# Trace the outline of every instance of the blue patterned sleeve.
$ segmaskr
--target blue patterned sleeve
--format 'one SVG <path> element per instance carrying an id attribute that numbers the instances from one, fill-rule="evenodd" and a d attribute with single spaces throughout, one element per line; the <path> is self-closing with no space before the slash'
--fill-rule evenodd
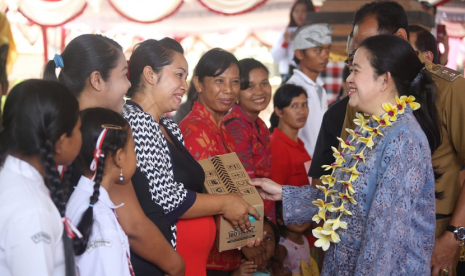
<path id="1" fill-rule="evenodd" d="M 312 221 L 312 218 L 317 211 L 317 207 L 311 203 L 316 200 L 317 192 L 320 191 L 315 189 L 309 185 L 305 185 L 301 187 L 292 186 L 284 185 L 282 190 L 283 212 L 283 218 L 286 225 L 300 224 L 310 222 Z"/>
<path id="2" fill-rule="evenodd" d="M 408 130 L 417 126 L 404 126 L 400 131 L 394 131 L 385 139 L 378 172 L 373 182 L 369 184 L 373 190 L 373 200 L 369 210 L 366 229 L 362 239 L 362 245 L 357 265 L 370 275 L 407 275 L 414 271 L 416 275 L 430 275 L 430 261 L 434 245 L 435 221 L 434 175 L 431 162 L 431 153 L 425 136 L 421 129 Z"/>

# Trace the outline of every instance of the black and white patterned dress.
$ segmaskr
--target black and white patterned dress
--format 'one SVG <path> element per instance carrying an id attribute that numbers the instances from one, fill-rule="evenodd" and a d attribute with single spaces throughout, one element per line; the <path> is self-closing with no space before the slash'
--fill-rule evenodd
<path id="1" fill-rule="evenodd" d="M 163 134 L 157 121 L 149 114 L 143 111 L 141 107 L 132 101 L 128 101 L 123 107 L 122 116 L 127 120 L 132 130 L 135 144 L 135 150 L 137 158 L 137 168 L 144 174 L 148 181 L 147 191 L 149 191 L 152 201 L 162 207 L 164 212 L 164 217 L 171 225 L 171 242 L 174 248 L 176 248 L 176 223 L 179 217 L 183 215 L 194 203 L 196 198 L 196 193 L 192 191 L 185 189 L 184 185 L 175 181 L 173 174 L 173 165 L 167 142 Z M 162 117 L 159 122 L 165 127 L 166 131 L 171 133 L 180 143 L 184 144 L 183 138 L 179 127 L 169 118 Z"/>

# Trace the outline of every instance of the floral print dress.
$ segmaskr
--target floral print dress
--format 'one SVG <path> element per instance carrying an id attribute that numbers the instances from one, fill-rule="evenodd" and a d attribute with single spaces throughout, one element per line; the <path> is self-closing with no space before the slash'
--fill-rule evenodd
<path id="1" fill-rule="evenodd" d="M 404 112 L 391 126 L 383 128 L 383 135 L 373 136 L 373 148 L 364 152 L 365 161 L 358 166 L 359 176 L 352 184 L 357 193 L 352 195 L 357 204 L 346 204 L 346 209 L 351 212 L 352 216 L 343 216 L 343 221 L 347 223 L 347 229 L 337 229 L 341 242 L 332 244 L 326 253 L 321 275 L 430 275 L 430 261 L 434 245 L 435 219 L 435 206 L 434 175 L 431 160 L 431 153 L 427 138 L 415 118 L 412 110 L 408 105 Z M 322 191 L 308 186 L 303 187 L 283 186 L 283 216 L 286 224 L 296 224 L 310 221 L 319 210 L 312 202 L 324 197 Z M 334 173 L 338 180 L 348 180 L 351 174 L 346 171 L 358 161 L 355 156 L 345 155 L 346 161 L 342 168 L 337 168 Z M 356 155 L 364 148 L 363 143 L 352 143 Z M 335 206 L 340 205 L 342 198 L 334 198 Z M 368 127 L 375 128 L 378 122 L 370 122 Z M 329 218 L 337 219 L 337 214 L 329 213 Z M 367 137 L 369 132 L 365 132 L 362 137 Z M 341 188 L 338 192 L 345 193 Z M 349 136 L 349 142 L 353 136 Z M 361 129 L 357 127 L 356 132 Z"/>

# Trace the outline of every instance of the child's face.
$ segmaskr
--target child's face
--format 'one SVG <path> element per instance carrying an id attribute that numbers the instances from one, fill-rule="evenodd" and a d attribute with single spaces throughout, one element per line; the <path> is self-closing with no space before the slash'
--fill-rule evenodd
<path id="1" fill-rule="evenodd" d="M 295 233 L 302 234 L 308 229 L 310 228 L 311 224 L 312 223 L 306 223 L 302 224 L 292 225 L 287 225 L 285 226 L 287 230 L 287 231 Z"/>
<path id="2" fill-rule="evenodd" d="M 276 243 L 275 245 L 276 240 L 275 238 L 275 234 L 269 223 L 264 222 L 264 231 L 266 231 L 266 235 L 264 236 L 263 240 L 265 244 L 266 259 L 269 260 L 274 255 L 275 249 Z"/>

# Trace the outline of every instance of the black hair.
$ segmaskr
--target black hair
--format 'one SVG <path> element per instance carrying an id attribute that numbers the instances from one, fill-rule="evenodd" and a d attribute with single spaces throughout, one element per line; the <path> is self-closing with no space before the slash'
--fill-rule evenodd
<path id="1" fill-rule="evenodd" d="M 300 64 L 300 59 L 297 58 L 295 54 L 294 53 L 293 60 L 296 64 L 298 67 Z M 298 50 L 302 52 L 305 57 L 306 55 L 306 51 L 304 50 Z"/>
<path id="2" fill-rule="evenodd" d="M 263 224 L 268 223 L 272 229 L 274 233 L 275 239 L 275 245 L 276 247 L 279 243 L 280 237 L 280 232 L 278 228 L 274 222 L 270 219 L 268 217 L 264 216 L 264 220 Z"/>
<path id="3" fill-rule="evenodd" d="M 353 27 L 361 24 L 364 20 L 370 16 L 372 16 L 377 20 L 378 26 L 378 34 L 394 34 L 401 28 L 405 30 L 407 34 L 407 40 L 409 35 L 408 30 L 408 21 L 407 16 L 404 9 L 401 5 L 394 1 L 386 0 L 382 0 L 380 1 L 375 1 L 365 4 L 358 9 L 355 14 L 353 22 Z"/>
<path id="4" fill-rule="evenodd" d="M 441 137 L 438 112 L 436 106 L 435 85 L 429 73 L 418 58 L 415 52 L 409 43 L 400 37 L 393 35 L 378 35 L 366 39 L 362 43 L 360 47 L 365 48 L 369 54 L 370 63 L 374 70 L 376 76 L 389 72 L 394 80 L 395 86 L 400 96 L 406 95 L 407 96 L 411 95 L 415 97 L 417 102 L 421 104 L 421 108 L 413 112 L 414 115 L 427 137 L 432 155 L 441 142 Z"/>
<path id="5" fill-rule="evenodd" d="M 94 190 L 89 202 L 89 206 L 84 213 L 77 227 L 83 236 L 83 238 L 74 238 L 73 243 L 75 254 L 79 255 L 83 254 L 86 249 L 88 241 L 92 231 L 93 221 L 93 205 L 98 201 L 100 185 L 103 175 L 105 159 L 110 158 L 116 153 L 118 149 L 124 148 L 127 142 L 129 133 L 129 126 L 126 120 L 119 114 L 111 110 L 102 108 L 90 108 L 81 112 L 81 122 L 82 144 L 81 151 L 72 165 L 83 173 L 89 172 L 89 168 L 94 158 L 94 153 L 97 141 L 101 133 L 104 129 L 101 125 L 112 125 L 121 127 L 123 129 L 118 129 L 108 128 L 106 135 L 102 142 L 102 152 L 105 156 L 98 159 L 95 178 Z"/>
<path id="6" fill-rule="evenodd" d="M 57 79 L 55 71 L 56 65 L 55 60 L 51 60 L 46 63 L 43 74 L 43 79 L 53 80 L 57 80 L 67 86 L 70 91 L 78 98 L 84 89 L 87 80 L 93 71 L 98 71 L 102 77 L 104 81 L 107 81 L 110 75 L 110 71 L 116 67 L 119 56 L 123 55 L 122 48 L 117 42 L 105 36 L 94 34 L 84 34 L 73 39 L 66 47 L 61 56 L 64 65 Z"/>
<path id="7" fill-rule="evenodd" d="M 235 64 L 238 68 L 241 75 L 241 68 L 239 63 L 235 56 L 231 53 L 220 48 L 213 48 L 205 53 L 200 59 L 194 71 L 194 77 L 197 77 L 202 84 L 205 77 L 217 77 L 224 73 L 231 65 L 231 64 Z"/>
<path id="8" fill-rule="evenodd" d="M 433 34 L 424 28 L 418 25 L 409 25 L 408 27 L 409 33 L 416 33 L 417 37 L 414 47 L 417 49 L 421 52 L 430 51 L 433 55 L 433 63 L 437 64 L 439 59 L 439 53 L 436 39 Z"/>
<path id="9" fill-rule="evenodd" d="M 344 83 L 350 74 L 350 70 L 348 66 L 344 66 L 344 68 L 342 74 L 342 81 L 344 81 Z M 336 101 L 340 100 L 341 97 L 344 91 L 344 88 L 341 84 L 340 90 L 339 88 L 338 94 L 336 100 Z"/>
<path id="10" fill-rule="evenodd" d="M 249 73 L 253 70 L 259 68 L 264 69 L 267 74 L 268 75 L 269 75 L 269 71 L 267 67 L 262 63 L 259 61 L 252 58 L 246 58 L 239 61 L 240 67 L 241 68 L 240 75 L 240 82 L 241 86 L 240 89 L 243 90 L 247 89 L 249 85 Z"/>
<path id="11" fill-rule="evenodd" d="M 160 81 L 162 76 L 161 74 L 163 67 L 172 64 L 174 55 L 177 52 L 184 55 L 184 51 L 181 45 L 176 40 L 166 37 L 160 40 L 148 39 L 136 45 L 129 61 L 129 79 L 131 83 L 131 86 L 127 94 L 128 97 L 132 97 L 136 93 L 143 89 L 141 79 L 145 67 L 150 66 L 155 73 L 159 75 L 158 81 Z"/>
<path id="12" fill-rule="evenodd" d="M 308 97 L 307 93 L 303 87 L 292 84 L 285 84 L 278 88 L 273 97 L 273 106 L 281 110 L 287 107 L 291 104 L 293 98 L 297 97 L 303 94 Z M 270 125 L 271 123 L 270 132 L 272 133 L 275 127 L 277 127 L 279 123 L 279 117 L 273 112 L 270 119 Z"/>
<path id="13" fill-rule="evenodd" d="M 0 155 L 4 157 L 9 154 L 19 154 L 25 156 L 39 156 L 45 171 L 44 182 L 50 193 L 51 198 L 59 212 L 61 217 L 65 217 L 68 183 L 61 181 L 55 162 L 55 144 L 63 134 L 71 136 L 79 117 L 79 105 L 76 98 L 66 86 L 55 81 L 37 80 L 27 80 L 16 85 L 9 94 L 5 103 L 3 115 L 2 129 L 0 133 Z M 74 257 L 67 232 L 63 231 L 62 237 L 64 246 L 66 270 L 66 275 L 74 275 Z M 0 158 L 2 164 L 4 158 Z"/>
<path id="14" fill-rule="evenodd" d="M 298 27 L 297 23 L 295 21 L 292 15 L 297 5 L 301 4 L 305 4 L 307 13 L 310 12 L 314 12 L 315 10 L 315 8 L 311 0 L 297 0 L 293 5 L 290 11 L 290 20 L 288 26 L 289 27 Z"/>

